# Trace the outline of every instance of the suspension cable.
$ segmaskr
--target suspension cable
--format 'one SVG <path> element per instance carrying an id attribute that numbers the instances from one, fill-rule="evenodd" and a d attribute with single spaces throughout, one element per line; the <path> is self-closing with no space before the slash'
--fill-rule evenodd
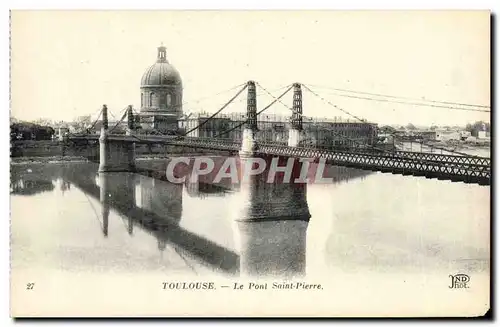
<path id="1" fill-rule="evenodd" d="M 453 110 L 457 110 L 477 112 L 482 112 L 491 113 L 490 110 L 481 109 L 467 108 L 462 108 L 444 105 L 434 104 L 429 104 L 414 102 L 408 102 L 404 101 L 392 100 L 380 98 L 367 97 L 352 95 L 337 93 L 330 92 L 326 94 L 328 94 L 343 97 L 358 99 L 373 101 L 384 102 L 394 103 L 401 104 L 405 104 L 417 106 L 421 106 L 437 108 L 443 108 Z"/>
<path id="2" fill-rule="evenodd" d="M 313 94 L 321 99 L 330 105 L 338 109 L 352 117 L 364 123 L 368 123 L 364 120 L 352 114 L 346 110 L 341 108 L 322 97 L 315 92 L 311 90 L 308 86 L 304 85 L 305 88 Z M 425 145 L 431 148 L 435 148 L 438 149 L 452 153 L 454 153 L 465 156 L 473 157 L 477 157 L 479 156 L 473 155 L 472 155 L 457 151 L 444 148 L 441 148 L 430 144 L 422 143 L 424 142 L 419 142 L 420 144 Z M 394 132 L 390 134 L 394 137 L 395 133 L 397 132 Z"/>
<path id="3" fill-rule="evenodd" d="M 280 99 L 291 90 L 292 86 L 290 86 L 277 98 L 276 98 L 269 104 L 264 108 L 258 112 L 257 112 L 256 116 L 258 116 L 259 115 L 270 107 Z M 246 119 L 232 128 L 228 130 L 222 132 L 214 136 L 214 138 L 216 138 L 222 135 L 224 135 L 240 127 L 248 121 L 248 119 Z"/>
<path id="4" fill-rule="evenodd" d="M 320 88 L 333 90 L 351 93 L 358 94 L 376 96 L 395 99 L 400 99 L 413 101 L 426 102 L 451 105 L 456 106 L 464 106 L 480 108 L 490 108 L 490 106 L 484 105 L 471 104 L 454 102 L 444 101 L 430 100 L 399 96 L 385 95 L 385 94 L 357 91 L 339 88 L 335 88 L 331 87 L 309 84 L 312 86 Z M 461 109 L 453 107 L 452 109 Z M 422 103 L 421 105 L 427 105 Z M 447 108 L 449 107 L 444 107 Z M 477 111 L 479 110 L 474 110 Z"/>
<path id="5" fill-rule="evenodd" d="M 111 110 L 108 109 L 108 113 L 112 116 L 113 119 L 116 119 L 116 117 Z M 122 113 L 123 111 L 127 109 L 127 107 L 124 108 L 118 112 L 118 115 Z"/>
<path id="6" fill-rule="evenodd" d="M 101 108 L 97 117 L 93 123 L 87 130 L 87 132 L 88 132 L 95 127 L 95 126 L 99 120 L 100 116 L 102 115 L 103 109 Z"/>
<path id="7" fill-rule="evenodd" d="M 177 108 L 182 107 L 187 104 L 193 103 L 198 103 L 202 101 L 203 100 L 218 96 L 219 95 L 232 91 L 246 84 L 247 83 L 243 83 L 238 85 L 237 85 L 225 90 L 219 92 L 212 95 L 207 96 L 203 97 L 193 100 L 185 102 L 184 102 L 181 104 L 171 106 L 170 108 Z"/>
<path id="8" fill-rule="evenodd" d="M 108 133 L 111 133 L 125 118 L 126 116 L 127 118 L 127 112 L 123 113 L 123 114 L 120 120 L 110 129 L 109 129 Z"/>
<path id="9" fill-rule="evenodd" d="M 274 99 L 276 99 L 276 97 L 272 94 L 265 88 L 260 84 L 261 83 L 256 82 L 257 85 L 269 95 Z M 283 105 L 286 108 L 292 111 L 294 110 L 288 106 L 280 100 L 278 98 L 279 103 Z M 284 87 L 290 87 L 290 85 L 288 85 Z"/>
<path id="10" fill-rule="evenodd" d="M 257 116 L 259 115 L 266 110 L 276 103 L 278 101 L 292 89 L 293 85 L 289 85 L 289 86 L 279 97 L 275 98 L 274 99 L 271 103 L 264 108 L 257 112 Z"/>
<path id="11" fill-rule="evenodd" d="M 364 123 L 366 123 L 367 122 L 363 119 L 353 114 L 352 114 L 346 110 L 341 108 L 336 105 L 332 103 L 328 100 L 318 94 L 310 89 L 307 85 L 303 84 L 302 84 L 306 90 L 307 90 L 325 102 L 339 110 L 360 121 Z"/>
<path id="12" fill-rule="evenodd" d="M 204 125 L 210 120 L 218 114 L 223 110 L 246 89 L 248 85 L 246 83 L 243 88 L 225 104 L 217 111 L 208 118 L 199 124 L 195 127 L 191 129 L 186 132 L 181 136 L 187 136 L 187 135 L 195 130 L 199 129 L 200 127 Z"/>

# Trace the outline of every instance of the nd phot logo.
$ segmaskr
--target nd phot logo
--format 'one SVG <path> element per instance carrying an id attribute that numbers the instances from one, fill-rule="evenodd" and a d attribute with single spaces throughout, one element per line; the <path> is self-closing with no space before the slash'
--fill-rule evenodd
<path id="1" fill-rule="evenodd" d="M 451 286 L 450 284 L 449 288 L 457 288 L 461 289 L 465 288 L 469 288 L 469 287 L 467 283 L 470 281 L 470 277 L 468 275 L 464 274 L 457 274 L 455 275 L 449 275 L 449 276 L 451 279 Z"/>

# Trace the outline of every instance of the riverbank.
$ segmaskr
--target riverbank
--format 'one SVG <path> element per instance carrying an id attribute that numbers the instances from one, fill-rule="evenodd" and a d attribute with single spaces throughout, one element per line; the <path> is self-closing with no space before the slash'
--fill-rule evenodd
<path id="1" fill-rule="evenodd" d="M 428 145 L 438 146 L 440 147 L 453 149 L 460 150 L 481 150 L 490 149 L 490 143 L 482 143 L 462 142 L 428 142 Z"/>
<path id="2" fill-rule="evenodd" d="M 34 164 L 57 163 L 71 163 L 76 162 L 74 163 L 90 162 L 87 158 L 75 156 L 49 156 L 45 157 L 11 157 L 10 164 L 13 165 Z"/>
<path id="3" fill-rule="evenodd" d="M 30 157 L 11 157 L 10 164 L 13 165 L 40 164 L 55 163 L 53 164 L 72 163 L 76 163 L 91 162 L 87 158 L 79 156 L 53 156 L 37 157 L 34 156 Z M 145 155 L 140 155 L 136 156 L 136 161 L 146 161 L 163 160 L 184 155 L 179 153 L 180 154 L 157 155 L 159 154 Z M 189 156 L 197 156 L 204 155 L 204 153 L 188 153 Z"/>

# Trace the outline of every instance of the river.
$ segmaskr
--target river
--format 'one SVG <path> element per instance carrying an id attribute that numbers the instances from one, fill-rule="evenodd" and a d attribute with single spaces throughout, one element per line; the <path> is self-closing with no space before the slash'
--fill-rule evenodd
<path id="1" fill-rule="evenodd" d="M 239 190 L 210 184 L 176 185 L 145 174 L 115 173 L 108 181 L 109 208 L 103 208 L 96 165 L 92 163 L 67 163 L 63 164 L 25 164 L 11 166 L 12 269 L 45 269 L 72 272 L 104 272 L 125 273 L 146 271 L 179 272 L 186 274 L 237 274 L 241 247 L 233 221 L 237 211 Z M 295 258 L 308 276 L 331 274 L 338 272 L 372 272 L 433 271 L 447 273 L 458 271 L 487 271 L 489 267 L 490 187 L 415 177 L 361 171 L 344 168 L 334 172 L 334 182 L 327 184 L 308 184 L 306 197 L 311 217 L 307 231 L 283 246 L 296 246 L 303 241 L 306 253 Z M 142 162 L 152 168 L 151 162 Z M 273 244 L 264 245 L 272 249 Z"/>

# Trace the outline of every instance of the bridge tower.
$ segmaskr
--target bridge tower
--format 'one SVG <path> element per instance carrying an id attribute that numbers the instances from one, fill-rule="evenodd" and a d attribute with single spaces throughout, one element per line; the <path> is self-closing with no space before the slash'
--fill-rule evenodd
<path id="1" fill-rule="evenodd" d="M 302 94 L 301 85 L 298 83 L 294 83 L 293 105 L 292 110 L 293 108 L 291 123 L 291 128 L 289 131 L 288 146 L 292 146 L 294 147 L 299 145 L 302 138 L 302 132 L 303 128 L 302 123 Z"/>
<path id="2" fill-rule="evenodd" d="M 126 135 L 134 135 L 135 131 L 135 123 L 134 119 L 135 119 L 133 112 L 132 105 L 129 105 L 127 108 L 127 124 Z"/>
<path id="3" fill-rule="evenodd" d="M 99 166 L 98 170 L 100 173 L 109 172 L 122 172 L 135 171 L 135 143 L 124 139 L 120 140 L 114 139 L 110 139 L 108 127 L 108 109 L 106 105 L 103 105 L 102 114 L 102 125 L 99 140 L 100 149 Z M 129 119 L 127 133 L 129 134 L 130 127 L 132 123 Z M 131 113 L 132 109 L 129 105 L 129 113 Z M 128 116 L 133 119 L 133 115 Z"/>
<path id="4" fill-rule="evenodd" d="M 133 111 L 132 105 L 129 105 L 127 109 L 127 124 L 126 135 L 130 136 L 134 136 L 136 132 L 135 119 L 135 117 Z M 126 149 L 125 149 L 127 153 L 127 157 L 128 167 L 130 171 L 135 171 L 135 165 L 136 147 L 135 142 L 133 143 L 129 143 Z"/>
<path id="5" fill-rule="evenodd" d="M 244 165 L 255 165 L 255 158 L 242 159 L 241 167 L 243 176 L 239 194 L 238 213 L 234 220 L 236 225 L 235 237 L 240 251 L 240 271 L 242 276 L 262 276 L 291 277 L 305 275 L 306 243 L 306 234 L 310 215 L 306 195 L 307 184 L 295 181 L 299 175 L 304 164 L 295 158 L 276 158 L 264 158 L 267 168 L 274 166 L 282 171 L 275 174 L 270 171 L 273 169 L 266 169 L 262 174 L 246 177 Z M 285 169 L 291 173 L 291 177 L 284 173 Z"/>
<path id="6" fill-rule="evenodd" d="M 256 135 L 258 130 L 257 125 L 257 114 L 256 91 L 255 81 L 248 81 L 247 84 L 248 95 L 247 96 L 247 118 L 242 135 L 242 143 L 240 152 L 240 156 L 252 156 L 257 148 Z"/>

